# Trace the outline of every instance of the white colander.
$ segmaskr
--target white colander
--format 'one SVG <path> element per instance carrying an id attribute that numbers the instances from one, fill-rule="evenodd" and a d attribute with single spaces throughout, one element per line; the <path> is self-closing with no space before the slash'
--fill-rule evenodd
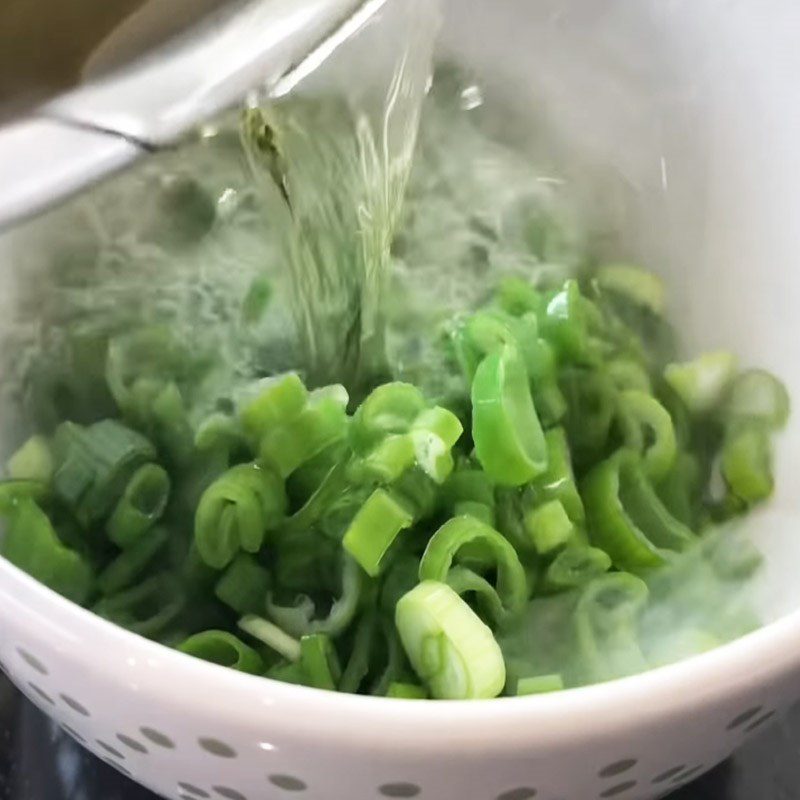
<path id="1" fill-rule="evenodd" d="M 347 800 L 418 797 L 427 800 L 641 800 L 666 793 L 719 762 L 800 696 L 800 586 L 797 573 L 800 551 L 800 414 L 793 415 L 776 466 L 778 490 L 770 507 L 752 519 L 752 533 L 768 557 L 760 603 L 770 625 L 725 647 L 672 666 L 611 683 L 544 696 L 463 703 L 391 700 L 326 693 L 239 674 L 189 658 L 116 628 L 57 596 L 0 560 L 0 662 L 17 686 L 85 746 L 134 779 L 168 798 Z M 800 105 L 798 101 L 800 9 L 790 0 L 721 3 L 708 0 L 451 0 L 441 45 L 471 62 L 481 82 L 515 91 L 520 105 L 547 112 L 554 138 L 572 158 L 553 165 L 560 179 L 572 182 L 601 225 L 616 224 L 615 247 L 665 271 L 690 348 L 725 346 L 781 375 L 794 397 L 800 397 Z M 13 277 L 14 264 L 2 263 L 0 281 Z"/>

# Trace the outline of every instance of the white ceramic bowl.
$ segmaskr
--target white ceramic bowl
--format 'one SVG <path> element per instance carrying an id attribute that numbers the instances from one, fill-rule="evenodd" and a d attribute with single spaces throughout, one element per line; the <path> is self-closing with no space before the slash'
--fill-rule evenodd
<path id="1" fill-rule="evenodd" d="M 761 608 L 772 624 L 713 652 L 636 677 L 546 696 L 463 703 L 427 703 L 329 694 L 242 675 L 191 659 L 120 630 L 60 598 L 4 562 L 0 562 L 0 662 L 17 685 L 79 741 L 132 777 L 166 797 L 325 800 L 414 797 L 430 800 L 589 800 L 593 798 L 646 798 L 667 792 L 721 760 L 800 695 L 800 592 L 795 572 L 800 548 L 793 537 L 800 492 L 800 414 L 795 416 L 782 440 L 776 500 L 751 523 L 768 559 Z M 502 79 L 551 119 L 554 133 L 583 159 L 558 168 L 580 190 L 604 178 L 590 206 L 620 228 L 616 246 L 664 269 L 691 346 L 725 345 L 781 374 L 795 397 L 800 396 L 800 281 L 795 266 L 800 250 L 800 108 L 795 101 L 800 59 L 795 43 L 800 11 L 791 0 L 724 4 L 703 0 L 536 0 L 452 0 L 443 45 L 459 49 L 488 83 Z M 7 280 L 14 266 L 5 263 L 0 278 Z"/>

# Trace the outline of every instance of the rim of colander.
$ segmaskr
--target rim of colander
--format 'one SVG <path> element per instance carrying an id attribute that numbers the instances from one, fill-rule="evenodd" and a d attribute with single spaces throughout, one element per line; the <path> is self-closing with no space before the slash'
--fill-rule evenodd
<path id="1" fill-rule="evenodd" d="M 161 693 L 167 701 L 208 705 L 217 718 L 242 716 L 238 700 L 251 696 L 254 704 L 271 707 L 279 716 L 296 715 L 296 733 L 330 728 L 369 741 L 370 746 L 397 745 L 398 739 L 424 750 L 458 747 L 503 751 L 509 749 L 509 736 L 517 739 L 522 725 L 527 735 L 551 741 L 603 735 L 638 722 L 698 711 L 701 706 L 751 692 L 759 685 L 765 688 L 793 670 L 800 671 L 800 608 L 747 635 L 702 654 L 632 676 L 548 694 L 467 701 L 423 701 L 356 695 L 320 690 L 242 673 L 200 660 L 134 634 L 61 597 L 0 557 L 0 595 L 8 588 L 13 602 L 0 611 L 0 619 L 15 610 L 30 609 L 33 614 L 56 608 L 78 631 L 119 647 L 109 653 L 134 652 L 166 673 L 180 673 L 181 681 L 166 681 L 151 693 Z M 198 683 L 214 683 L 214 698 L 196 692 Z M 233 703 L 218 702 L 229 689 Z M 94 669 L 107 672 L 105 663 Z"/>

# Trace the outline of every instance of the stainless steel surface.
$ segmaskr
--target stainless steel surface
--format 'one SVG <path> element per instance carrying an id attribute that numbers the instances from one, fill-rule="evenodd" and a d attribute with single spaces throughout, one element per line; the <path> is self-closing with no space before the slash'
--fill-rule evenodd
<path id="1" fill-rule="evenodd" d="M 71 47 L 54 48 L 51 62 L 39 51 L 46 49 L 47 35 L 35 29 L 31 16 L 22 17 L 16 3 L 34 0 L 10 0 L 12 7 L 4 12 L 17 26 L 4 30 L 0 12 L 0 52 L 16 30 L 20 40 L 10 50 L 33 49 L 19 78 L 5 78 L 5 95 L 0 91 L 0 109 L 19 109 L 31 101 L 65 86 L 71 89 L 32 110 L 25 119 L 0 127 L 0 229 L 37 212 L 128 163 L 151 148 L 173 144 L 185 133 L 220 111 L 241 101 L 252 88 L 267 91 L 286 75 L 312 68 L 365 22 L 387 0 L 127 0 L 103 0 L 111 5 L 98 16 L 89 13 L 97 4 L 76 0 L 68 15 L 63 8 L 69 0 L 56 0 L 52 12 L 53 25 L 63 18 L 71 21 L 62 30 L 68 41 L 76 26 L 83 31 Z M 11 70 L 15 60 L 6 53 L 0 62 Z M 77 22 L 84 18 L 85 30 Z"/>
<path id="2" fill-rule="evenodd" d="M 4 0 L 0 5 L 0 119 L 8 119 L 26 112 L 44 100 L 75 87 L 83 80 L 89 66 L 95 77 L 129 63 L 180 35 L 184 35 L 223 7 L 233 5 L 236 0 L 45 0 Z M 109 39 L 119 41 L 111 53 L 105 42 Z M 124 44 L 118 40 L 121 32 L 124 36 Z"/>

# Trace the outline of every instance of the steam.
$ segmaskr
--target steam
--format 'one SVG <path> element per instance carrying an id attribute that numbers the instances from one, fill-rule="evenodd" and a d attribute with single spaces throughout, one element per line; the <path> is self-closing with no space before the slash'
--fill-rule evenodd
<path id="1" fill-rule="evenodd" d="M 418 383 L 433 400 L 446 400 L 464 378 L 450 371 L 435 344 L 437 329 L 450 315 L 482 303 L 503 275 L 516 274 L 547 281 L 573 274 L 591 258 L 596 243 L 581 234 L 589 227 L 579 195 L 602 196 L 604 187 L 582 187 L 575 175 L 559 171 L 538 128 L 473 75 L 457 66 L 440 67 L 428 93 L 435 26 L 433 3 L 416 2 L 395 5 L 394 25 L 371 27 L 279 104 L 259 106 L 259 126 L 247 141 L 249 163 L 243 158 L 236 115 L 220 119 L 177 152 L 165 153 L 17 231 L 7 240 L 19 287 L 0 337 L 3 408 L 25 412 L 28 426 L 47 429 L 55 422 L 55 398 L 78 419 L 104 414 L 102 353 L 109 336 L 143 326 L 163 323 L 194 353 L 212 354 L 216 367 L 188 401 L 198 418 L 245 381 L 299 366 L 318 382 L 345 379 L 354 385 L 377 374 Z M 562 672 L 572 685 L 619 676 L 686 657 L 736 637 L 760 624 L 750 597 L 759 562 L 744 531 L 713 531 L 671 566 L 648 577 L 650 600 L 627 639 L 611 641 L 605 659 L 614 669 L 601 676 L 584 671 L 573 624 L 577 593 L 534 600 L 523 622 L 500 637 L 511 675 Z M 265 281 L 271 294 L 264 313 L 242 316 L 242 306 Z M 275 135 L 275 152 L 261 150 L 258 139 L 266 130 Z M 524 149 L 514 144 L 525 138 L 538 144 Z"/>

